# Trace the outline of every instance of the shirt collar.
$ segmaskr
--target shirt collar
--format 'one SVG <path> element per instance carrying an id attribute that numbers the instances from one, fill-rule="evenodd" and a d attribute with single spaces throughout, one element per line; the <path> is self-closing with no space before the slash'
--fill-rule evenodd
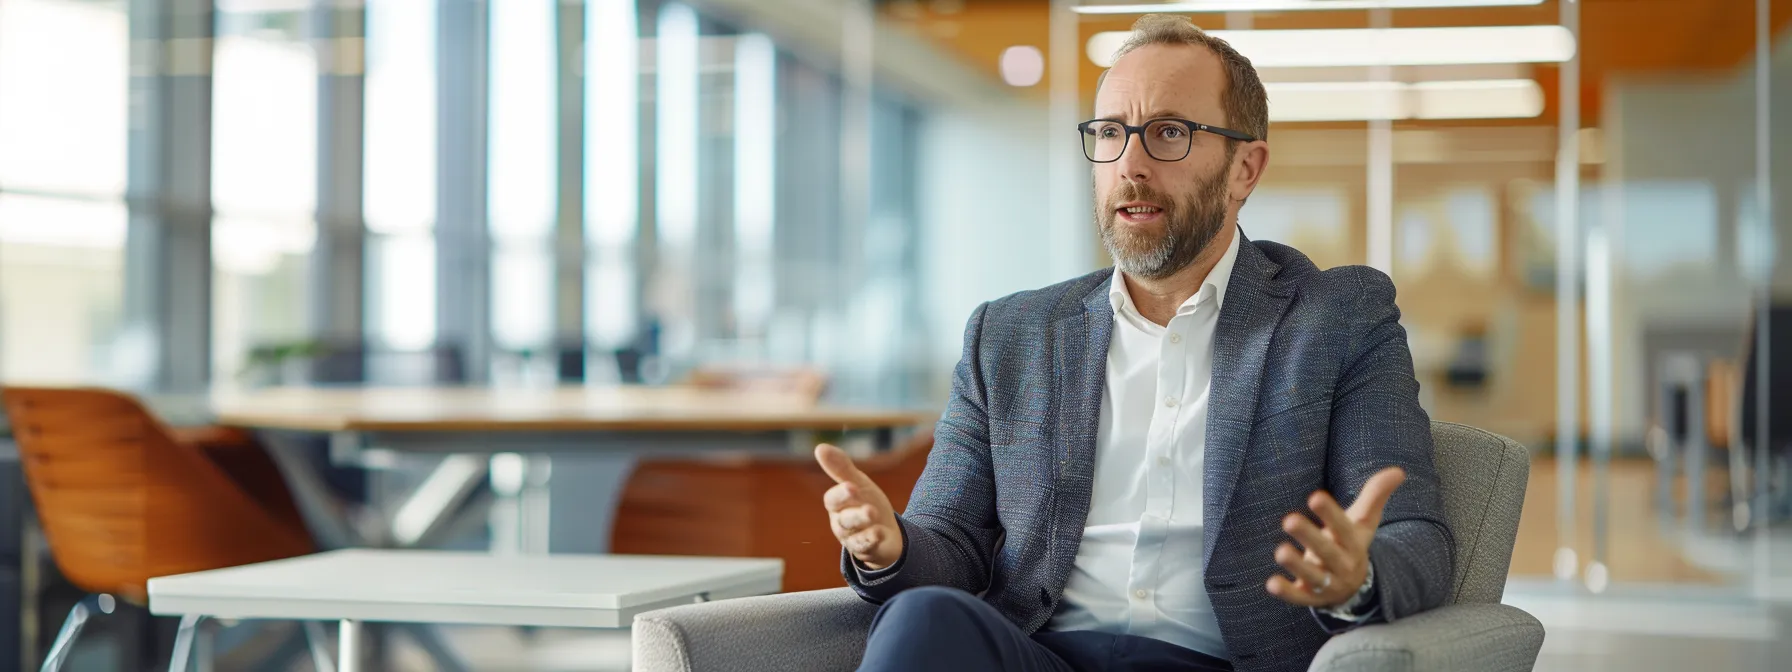
<path id="1" fill-rule="evenodd" d="M 1199 304 L 1207 294 L 1211 293 L 1217 310 L 1223 307 L 1224 297 L 1229 284 L 1243 236 L 1242 232 L 1235 229 L 1230 243 L 1226 251 L 1203 281 L 1202 288 L 1186 300 L 1178 309 L 1179 314 L 1188 310 Z M 1117 313 L 1137 313 L 1136 307 L 1127 290 L 1124 278 L 1120 270 L 1116 267 L 1109 289 L 1110 306 Z"/>

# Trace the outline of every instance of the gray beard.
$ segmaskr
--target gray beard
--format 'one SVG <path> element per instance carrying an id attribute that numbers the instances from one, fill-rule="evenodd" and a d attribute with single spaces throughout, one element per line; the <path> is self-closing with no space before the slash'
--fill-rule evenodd
<path id="1" fill-rule="evenodd" d="M 1104 244 L 1119 270 L 1131 276 L 1147 279 L 1159 279 L 1171 276 L 1190 265 L 1210 245 L 1224 225 L 1225 213 L 1223 205 L 1218 208 L 1200 208 L 1189 202 L 1179 202 L 1172 213 L 1176 219 L 1166 222 L 1164 234 L 1140 252 L 1135 241 L 1122 241 L 1115 221 L 1116 216 L 1111 209 L 1103 213 L 1101 236 Z"/>

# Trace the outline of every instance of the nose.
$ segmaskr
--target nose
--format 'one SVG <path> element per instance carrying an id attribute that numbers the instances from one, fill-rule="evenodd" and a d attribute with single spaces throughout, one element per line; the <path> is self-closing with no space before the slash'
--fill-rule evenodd
<path id="1" fill-rule="evenodd" d="M 1113 164 L 1122 179 L 1137 183 L 1144 183 L 1150 180 L 1152 164 L 1156 161 L 1150 157 L 1145 149 L 1143 139 L 1139 137 L 1132 137 L 1127 144 L 1122 154 Z"/>

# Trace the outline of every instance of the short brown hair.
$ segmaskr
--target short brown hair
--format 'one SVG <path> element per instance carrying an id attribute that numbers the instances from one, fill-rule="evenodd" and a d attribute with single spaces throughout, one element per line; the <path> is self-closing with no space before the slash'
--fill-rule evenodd
<path id="1" fill-rule="evenodd" d="M 1211 36 L 1182 16 L 1163 14 L 1147 14 L 1135 22 L 1130 36 L 1114 54 L 1114 61 L 1141 47 L 1149 45 L 1189 45 L 1205 47 L 1215 53 L 1221 61 L 1228 79 L 1220 100 L 1227 119 L 1221 122 L 1228 127 L 1248 134 L 1260 140 L 1266 140 L 1268 132 L 1268 107 L 1266 91 L 1257 72 L 1249 60 L 1222 39 Z M 1097 84 L 1097 92 L 1107 73 L 1104 69 Z"/>

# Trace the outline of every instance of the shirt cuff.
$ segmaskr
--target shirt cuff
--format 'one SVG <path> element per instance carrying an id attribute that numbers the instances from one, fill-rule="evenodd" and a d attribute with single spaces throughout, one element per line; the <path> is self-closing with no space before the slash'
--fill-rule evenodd
<path id="1" fill-rule="evenodd" d="M 1352 598 L 1342 605 L 1330 608 L 1316 608 L 1315 611 L 1337 620 L 1354 624 L 1364 622 L 1375 614 L 1379 605 L 1374 588 L 1374 565 L 1370 563 L 1363 584 Z"/>
<path id="2" fill-rule="evenodd" d="M 874 586 L 894 578 L 906 563 L 910 545 L 910 541 L 906 526 L 899 515 L 896 520 L 903 539 L 903 550 L 894 564 L 881 569 L 871 569 L 861 563 L 855 558 L 846 549 L 842 548 L 842 554 L 846 565 L 858 580 L 859 585 L 870 587 Z"/>

